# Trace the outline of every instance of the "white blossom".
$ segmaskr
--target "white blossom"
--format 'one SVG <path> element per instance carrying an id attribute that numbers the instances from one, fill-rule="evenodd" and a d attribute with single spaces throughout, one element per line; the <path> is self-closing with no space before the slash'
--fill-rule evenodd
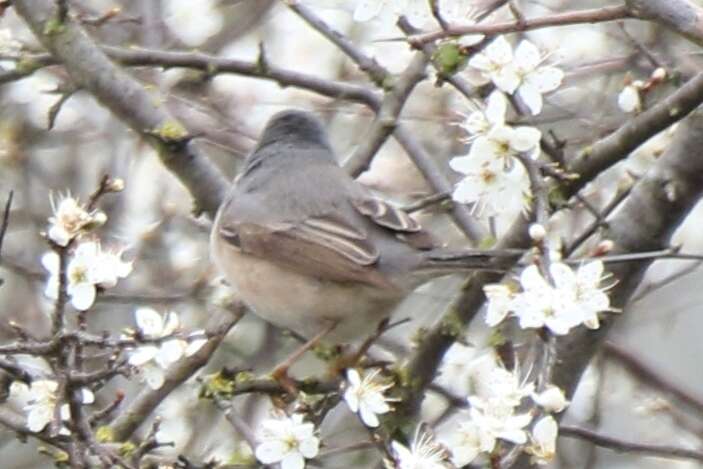
<path id="1" fill-rule="evenodd" d="M 524 444 L 527 440 L 527 434 L 524 428 L 531 422 L 533 416 L 529 413 L 515 414 L 515 408 L 506 404 L 501 399 L 483 399 L 473 396 L 468 399 L 471 405 L 470 413 L 472 422 L 477 426 L 481 443 L 480 446 L 482 451 L 489 452 L 493 450 L 497 439 L 505 440 L 517 444 Z"/>
<path id="2" fill-rule="evenodd" d="M 547 415 L 539 420 L 534 426 L 531 433 L 531 444 L 524 450 L 531 455 L 531 461 L 536 464 L 541 465 L 545 465 L 553 460 L 556 450 L 556 439 L 558 435 L 558 427 L 556 421 L 551 415 Z"/>
<path id="3" fill-rule="evenodd" d="M 380 423 L 377 416 L 389 412 L 391 408 L 388 403 L 388 399 L 384 396 L 384 392 L 388 389 L 392 387 L 393 384 L 381 383 L 376 379 L 380 373 L 380 369 L 375 370 L 362 377 L 356 369 L 348 369 L 346 374 L 348 385 L 347 389 L 344 394 L 344 398 L 352 412 L 358 413 L 364 424 L 370 427 L 377 427 Z"/>
<path id="4" fill-rule="evenodd" d="M 550 329 L 552 333 L 559 335 L 567 334 L 571 329 L 581 323 L 581 318 L 574 314 L 567 307 L 568 300 L 560 291 L 555 288 L 544 278 L 535 265 L 530 265 L 522 273 L 520 279 L 523 290 L 524 291 L 516 296 L 513 302 L 513 310 L 518 319 L 521 328 L 539 328 L 546 327 Z"/>
<path id="5" fill-rule="evenodd" d="M 285 416 L 281 418 L 267 419 L 262 422 L 261 441 L 255 449 L 255 456 L 261 463 L 266 464 L 280 463 L 282 469 L 304 469 L 306 459 L 314 458 L 319 452 L 319 440 L 315 435 L 315 429 L 313 423 L 305 422 L 302 414 L 294 414 L 290 417 Z"/>
<path id="6" fill-rule="evenodd" d="M 67 262 L 66 271 L 67 282 L 66 291 L 74 308 L 83 311 L 89 309 L 95 301 L 98 286 L 106 288 L 112 287 L 117 283 L 118 279 L 126 277 L 132 270 L 132 264 L 121 260 L 122 251 L 103 251 L 99 242 L 90 240 L 82 242 L 76 246 Z M 52 299 L 58 299 L 60 279 L 60 258 L 56 252 L 51 251 L 44 254 L 42 258 L 42 265 L 50 272 L 45 291 L 46 296 Z"/>
<path id="7" fill-rule="evenodd" d="M 53 418 L 57 400 L 56 392 L 58 388 L 58 382 L 50 380 L 36 380 L 31 383 L 29 390 L 29 395 L 30 401 L 24 409 L 27 413 L 27 425 L 29 430 L 33 432 L 40 432 L 50 423 Z"/>
<path id="8" fill-rule="evenodd" d="M 467 116 L 459 125 L 474 137 L 485 135 L 495 126 L 501 126 L 505 124 L 505 116 L 507 109 L 507 100 L 502 92 L 494 90 L 487 99 L 485 108 L 474 111 Z"/>
<path id="9" fill-rule="evenodd" d="M 502 161 L 506 168 L 512 167 L 515 163 L 514 158 L 520 155 L 525 155 L 534 160 L 538 158 L 540 154 L 540 145 L 541 133 L 537 128 L 527 126 L 513 127 L 505 125 L 495 125 L 490 128 L 486 135 L 480 136 L 473 142 L 468 157 L 476 159 L 487 160 L 497 159 Z"/>
<path id="10" fill-rule="evenodd" d="M 547 327 L 556 335 L 565 335 L 573 328 L 581 324 L 594 330 L 599 327 L 598 313 L 606 311 L 613 311 L 606 293 L 607 287 L 600 287 L 601 282 L 608 276 L 603 274 L 603 263 L 596 259 L 579 267 L 575 272 L 564 263 L 554 262 L 549 266 L 550 280 L 545 279 L 535 264 L 523 269 L 520 280 L 523 291 L 515 295 L 508 306 L 503 290 L 497 287 L 486 286 L 487 290 L 493 294 L 489 298 L 489 314 L 486 319 L 487 323 L 492 326 L 498 324 L 506 315 L 506 309 L 519 319 L 520 328 L 536 328 Z"/>
<path id="11" fill-rule="evenodd" d="M 392 441 L 391 446 L 397 469 L 444 469 L 451 467 L 448 462 L 449 455 L 444 447 L 435 440 L 432 434 L 418 428 L 413 441 L 409 448 L 396 441 Z"/>
<path id="12" fill-rule="evenodd" d="M 549 412 L 560 413 L 568 406 L 569 402 L 566 398 L 563 391 L 558 387 L 554 385 L 548 385 L 541 393 L 532 393 L 532 400 L 546 411 Z"/>
<path id="13" fill-rule="evenodd" d="M 579 266 L 575 272 L 567 265 L 559 262 L 551 263 L 550 270 L 558 292 L 567 299 L 566 306 L 573 314 L 578 317 L 585 326 L 591 329 L 597 329 L 599 325 L 598 313 L 605 311 L 614 311 L 610 306 L 609 296 L 604 292 L 608 289 L 599 285 L 609 276 L 604 274 L 603 261 L 595 260 Z"/>
<path id="14" fill-rule="evenodd" d="M 135 312 L 137 326 L 143 338 L 149 340 L 159 340 L 159 343 L 142 345 L 130 353 L 128 361 L 132 366 L 139 367 L 148 385 L 154 389 L 160 388 L 164 381 L 164 371 L 184 356 L 190 356 L 197 352 L 206 341 L 205 337 L 195 339 L 188 341 L 174 335 L 179 332 L 181 327 L 178 315 L 174 312 L 169 312 L 165 318 L 156 311 L 150 308 L 138 308 Z M 194 331 L 190 336 L 203 335 L 203 331 Z"/>
<path id="15" fill-rule="evenodd" d="M 69 194 L 60 196 L 58 201 L 54 200 L 53 196 L 50 198 L 53 214 L 49 219 L 50 226 L 47 235 L 52 241 L 61 246 L 66 246 L 73 239 L 78 237 L 92 227 L 99 226 L 105 223 L 106 217 L 104 213 L 96 210 L 88 212 L 85 207 Z"/>
<path id="16" fill-rule="evenodd" d="M 519 82 L 517 89 L 517 94 L 535 116 L 541 112 L 543 103 L 542 95 L 556 89 L 561 85 L 564 75 L 563 71 L 557 67 L 541 65 L 544 60 L 544 58 L 535 45 L 529 41 L 523 40 L 518 46 L 515 52 L 515 64 Z"/>
<path id="17" fill-rule="evenodd" d="M 457 428 L 452 431 L 449 443 L 449 448 L 451 448 L 452 462 L 458 467 L 462 467 L 472 462 L 483 450 L 481 444 L 480 428 L 471 420 L 467 420 L 459 423 Z"/>
<path id="18" fill-rule="evenodd" d="M 541 65 L 544 58 L 535 45 L 529 41 L 525 40 L 521 41 L 514 53 L 511 46 L 504 36 L 499 36 L 480 53 L 473 56 L 468 65 L 480 71 L 484 78 L 493 82 L 497 88 L 507 93 L 512 94 L 516 93 L 528 107 L 533 115 L 540 114 L 543 105 L 542 94 L 552 91 L 559 87 L 564 77 L 563 71 L 555 67 Z"/>
<path id="19" fill-rule="evenodd" d="M 495 366 L 486 372 L 477 374 L 473 379 L 474 387 L 476 390 L 476 395 L 482 400 L 486 402 L 490 402 L 492 406 L 511 407 L 515 407 L 519 406 L 524 398 L 531 395 L 534 390 L 534 384 L 521 378 L 519 368 L 510 371 L 501 366 Z"/>
<path id="20" fill-rule="evenodd" d="M 528 233 L 531 239 L 536 242 L 543 242 L 547 235 L 547 232 L 544 226 L 538 223 L 533 223 L 529 226 Z"/>
<path id="21" fill-rule="evenodd" d="M 452 194 L 453 200 L 463 203 L 474 203 L 473 211 L 479 215 L 492 216 L 503 213 L 515 207 L 516 202 L 520 204 L 520 209 L 524 210 L 528 205 L 530 190 L 529 179 L 522 164 L 515 164 L 507 169 L 502 161 L 494 158 L 481 158 L 471 154 L 469 156 L 455 157 L 449 162 L 451 169 L 464 174 L 464 178 L 457 183 Z M 472 145 L 472 150 L 482 138 L 480 136 Z"/>
<path id="22" fill-rule="evenodd" d="M 642 102 L 641 89 L 644 84 L 640 81 L 634 81 L 633 83 L 626 85 L 618 95 L 617 102 L 618 100 L 618 105 L 623 112 L 630 113 L 636 113 L 642 111 Z"/>
<path id="23" fill-rule="evenodd" d="M 504 320 L 509 313 L 512 307 L 512 303 L 514 296 L 513 292 L 508 286 L 501 284 L 486 284 L 483 288 L 485 294 L 488 301 L 487 309 L 486 322 L 491 327 L 495 326 Z"/>
<path id="24" fill-rule="evenodd" d="M 33 432 L 40 432 L 53 420 L 58 398 L 56 393 L 58 389 L 58 382 L 53 380 L 45 379 L 39 379 L 32 381 L 30 387 L 23 383 L 16 382 L 11 385 L 10 393 L 24 402 L 23 409 L 27 414 L 27 428 Z M 84 404 L 92 404 L 94 401 L 94 396 L 92 392 L 85 388 L 81 388 L 81 402 Z M 66 421 L 70 419 L 70 410 L 68 404 L 63 404 L 59 410 L 59 414 L 62 420 Z M 64 427 L 60 429 L 60 434 L 69 434 L 69 431 Z"/>
<path id="25" fill-rule="evenodd" d="M 512 63 L 513 59 L 512 47 L 502 34 L 485 47 L 483 51 L 474 55 L 469 61 L 469 66 L 479 71 L 486 82 L 491 80 L 499 89 L 512 94 L 516 87 L 517 76 Z"/>

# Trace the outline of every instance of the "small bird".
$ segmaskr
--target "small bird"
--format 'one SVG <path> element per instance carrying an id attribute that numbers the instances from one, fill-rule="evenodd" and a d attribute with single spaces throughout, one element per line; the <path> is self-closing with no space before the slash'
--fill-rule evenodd
<path id="1" fill-rule="evenodd" d="M 499 270 L 493 262 L 496 251 L 467 250 L 457 253 L 438 248 L 431 235 L 406 212 L 378 198 L 344 171 L 338 164 L 324 128 L 317 118 L 307 112 L 288 110 L 274 115 L 266 126 L 257 145 L 247 157 L 243 171 L 236 179 L 218 211 L 211 236 L 211 258 L 245 303 L 259 316 L 278 327 L 289 329 L 309 339 L 326 330 L 325 340 L 339 344 L 348 343 L 372 334 L 377 327 L 412 290 L 435 277 L 463 270 L 480 269 Z M 515 258 L 516 252 L 504 253 Z"/>

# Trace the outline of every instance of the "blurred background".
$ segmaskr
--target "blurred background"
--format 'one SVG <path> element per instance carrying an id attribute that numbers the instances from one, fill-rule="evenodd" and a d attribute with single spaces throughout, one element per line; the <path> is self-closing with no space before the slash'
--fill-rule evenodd
<path id="1" fill-rule="evenodd" d="M 49 65 L 20 80 L 6 80 L 0 87 L 0 203 L 12 189 L 15 197 L 2 256 L 0 299 L 0 339 L 13 338 L 7 322 L 16 321 L 41 337 L 49 332 L 51 302 L 43 296 L 46 274 L 38 260 L 48 247 L 41 235 L 51 214 L 50 193 L 70 193 L 85 200 L 105 173 L 125 180 L 125 191 L 105 197 L 100 205 L 109 217 L 100 234 L 103 244 L 127 248 L 126 257 L 134 260 L 134 273 L 100 297 L 88 317 L 90 330 L 116 333 L 133 324 L 135 308 L 148 305 L 161 312 L 177 310 L 187 330 L 205 327 L 208 304 L 229 293 L 208 258 L 209 219 L 193 216 L 191 196 L 144 142 L 84 91 L 72 92 L 65 69 Z M 697 289 L 703 277 L 693 264 L 680 261 L 658 261 L 609 339 L 614 344 L 593 361 L 563 422 L 591 426 L 599 432 L 633 441 L 703 449 L 703 401 L 701 291 Z M 90 0 L 71 0 L 71 12 L 83 19 L 94 39 L 105 45 L 202 52 L 226 58 L 256 61 L 264 50 L 269 63 L 322 78 L 374 86 L 341 52 L 278 1 L 268 0 Z M 512 121 L 533 125 L 563 142 L 568 156 L 615 129 L 631 117 L 618 107 L 617 96 L 632 79 L 647 80 L 659 66 L 675 78 L 646 97 L 654 103 L 702 65 L 698 49 L 652 23 L 631 22 L 549 28 L 508 36 L 514 45 L 524 36 L 547 52 L 548 62 L 565 70 L 566 78 L 560 89 L 546 97 L 545 109 L 537 118 L 513 115 Z M 269 116 L 290 107 L 314 111 L 325 121 L 340 162 L 349 157 L 363 140 L 373 118 L 372 111 L 362 105 L 328 98 L 261 79 L 175 68 L 134 67 L 129 70 L 197 136 L 197 146 L 233 178 Z M 173 393 L 158 409 L 163 439 L 175 442 L 166 454 L 184 454 L 196 461 L 230 461 L 249 451 L 211 402 L 197 400 L 198 382 L 193 380 Z M 445 164 L 452 157 L 467 152 L 458 121 L 477 106 L 448 85 L 439 85 L 430 69 L 426 80 L 417 85 L 400 118 L 455 183 L 460 177 Z M 354 1 L 309 1 L 314 11 L 394 74 L 403 70 L 413 56 L 393 18 L 382 15 L 365 22 L 353 21 Z M 297 346 L 295 340 L 248 314 L 231 332 L 203 374 L 228 366 L 264 373 Z M 405 302 L 395 316 L 412 320 L 391 332 L 376 353 L 391 360 L 406 353 L 419 326 L 432 324 L 451 300 L 460 280 L 449 278 L 426 285 Z M 360 180 L 402 205 L 433 193 L 396 141 L 388 139 Z M 700 463 L 613 452 L 576 439 L 560 438 L 554 468 L 695 468 Z M 663 132 L 586 188 L 583 198 L 594 207 L 602 207 L 649 168 L 668 144 L 672 131 Z M 446 357 L 439 383 L 459 395 L 467 393 L 471 371 L 488 347 L 487 329 L 481 319 L 470 327 L 464 344 L 455 346 Z M 16 57 L 41 52 L 41 47 L 11 7 L 0 18 L 2 71 L 20 66 Z M 50 467 L 49 459 L 37 455 L 37 442 L 20 442 L 12 432 L 0 429 L 0 448 L 6 468 Z M 361 440 L 366 433 L 343 405 L 334 410 L 321 429 L 325 443 L 332 446 Z M 548 233 L 567 244 L 593 219 L 578 201 L 555 216 Z M 515 1 L 526 17 L 611 4 L 597 1 Z M 679 229 L 674 239 L 687 252 L 702 252 L 702 212 L 699 206 Z M 441 239 L 458 246 L 468 244 L 440 207 L 419 215 Z M 111 401 L 119 389 L 131 397 L 141 387 L 140 381 L 117 378 L 97 394 L 99 408 Z M 652 385 L 652 377 L 634 369 L 629 356 L 694 398 L 687 403 Z M 252 425 L 270 410 L 266 397 L 239 397 L 241 413 Z M 430 391 L 422 414 L 429 423 L 443 414 L 447 400 Z M 308 356 L 292 372 L 299 377 L 321 372 L 325 365 Z M 520 210 L 518 205 L 494 221 L 497 234 L 503 233 Z M 373 457 L 362 452 L 337 467 L 372 467 Z M 512 14 L 503 6 L 484 21 L 510 20 Z M 495 2 L 465 1 L 476 11 Z M 436 24 L 419 20 L 413 26 L 434 31 Z M 90 22 L 114 10 L 108 21 Z M 452 420 L 435 428 L 441 436 Z"/>

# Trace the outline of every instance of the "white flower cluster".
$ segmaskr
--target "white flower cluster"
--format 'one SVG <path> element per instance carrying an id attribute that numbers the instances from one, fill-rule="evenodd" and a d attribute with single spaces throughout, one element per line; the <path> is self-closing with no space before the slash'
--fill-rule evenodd
<path id="1" fill-rule="evenodd" d="M 581 324 L 591 329 L 597 329 L 599 325 L 598 313 L 606 311 L 613 311 L 606 293 L 607 287 L 601 287 L 601 283 L 606 277 L 602 261 L 595 260 L 580 266 L 575 272 L 566 264 L 559 262 L 552 262 L 548 268 L 550 280 L 545 278 L 536 265 L 531 265 L 524 269 L 520 277 L 522 291 L 518 293 L 512 291 L 508 286 L 501 284 L 492 284 L 484 286 L 484 291 L 488 299 L 488 307 L 486 321 L 491 327 L 501 323 L 510 313 L 518 319 L 521 328 L 547 328 L 553 333 L 559 335 L 567 334 L 573 328 Z"/>
<path id="2" fill-rule="evenodd" d="M 477 393 L 467 398 L 470 405 L 468 418 L 459 422 L 458 428 L 453 431 L 447 444 L 452 450 L 452 461 L 459 467 L 470 463 L 481 454 L 489 454 L 494 450 L 498 439 L 525 446 L 524 450 L 532 455 L 536 463 L 545 463 L 553 459 L 557 430 L 556 420 L 547 414 L 534 424 L 532 430 L 528 432 L 528 427 L 534 420 L 534 410 L 518 412 L 528 397 L 545 412 L 562 412 L 568 404 L 562 391 L 554 386 L 549 386 L 539 394 L 535 392 L 533 383 L 521 382 L 518 371 L 511 372 L 499 366 L 493 368 L 477 385 Z"/>
<path id="3" fill-rule="evenodd" d="M 514 205 L 515 201 L 520 201 L 521 208 L 525 209 L 530 193 L 529 181 L 525 168 L 515 157 L 524 154 L 535 160 L 539 156 L 541 133 L 538 129 L 526 126 L 512 127 L 505 123 L 507 100 L 503 93 L 497 90 L 488 97 L 486 109 L 472 112 L 461 125 L 471 136 L 467 141 L 472 142 L 468 155 L 451 158 L 449 163 L 452 169 L 463 174 L 464 178 L 457 184 L 452 196 L 458 202 L 475 204 L 473 210 L 480 215 L 492 216 L 503 212 Z"/>
<path id="4" fill-rule="evenodd" d="M 513 53 L 511 46 L 503 36 L 499 36 L 480 53 L 474 55 L 469 61 L 470 71 L 474 76 L 473 80 L 477 85 L 492 82 L 497 89 L 488 97 L 485 108 L 470 113 L 460 125 L 469 133 L 471 145 L 468 155 L 455 157 L 449 163 L 452 168 L 465 176 L 457 185 L 452 196 L 457 202 L 474 204 L 473 210 L 479 215 L 494 216 L 513 208 L 515 201 L 519 201 L 521 210 L 527 209 L 530 196 L 529 178 L 525 169 L 515 157 L 524 156 L 534 160 L 539 157 L 541 133 L 537 128 L 526 126 L 513 127 L 506 124 L 507 100 L 503 93 L 516 94 L 535 115 L 541 112 L 543 103 L 542 94 L 555 90 L 562 83 L 563 73 L 559 68 L 542 65 L 543 58 L 536 46 L 524 39 Z"/>
<path id="5" fill-rule="evenodd" d="M 85 311 L 93 305 L 97 292 L 97 287 L 108 288 L 114 287 L 120 278 L 125 278 L 132 271 L 132 263 L 123 261 L 121 251 L 103 250 L 99 242 L 93 240 L 80 242 L 73 251 L 68 261 L 66 269 L 67 282 L 66 289 L 72 305 L 78 310 Z M 49 298 L 53 300 L 58 299 L 60 282 L 60 255 L 53 251 L 44 254 L 42 258 L 42 264 L 49 273 L 45 294 Z"/>
<path id="6" fill-rule="evenodd" d="M 56 407 L 58 404 L 58 398 L 57 394 L 58 386 L 58 382 L 50 379 L 38 379 L 31 382 L 30 386 L 18 381 L 13 382 L 10 388 L 10 393 L 11 397 L 19 402 L 23 409 L 27 414 L 27 427 L 29 431 L 36 432 L 41 432 L 54 418 Z M 81 403 L 85 405 L 94 403 L 94 395 L 90 390 L 83 388 L 81 391 Z M 70 418 L 70 411 L 68 403 L 63 403 L 59 409 L 59 415 L 62 421 L 68 421 Z M 59 431 L 60 434 L 66 435 L 70 433 L 67 428 L 63 427 Z"/>
<path id="7" fill-rule="evenodd" d="M 50 199 L 53 212 L 53 216 L 49 217 L 49 221 L 50 225 L 47 234 L 50 240 L 60 246 L 67 246 L 70 241 L 78 238 L 92 229 L 102 225 L 107 221 L 107 217 L 103 212 L 96 210 L 88 212 L 84 206 L 75 198 L 68 194 L 61 196 L 57 203 L 52 194 Z"/>
<path id="8" fill-rule="evenodd" d="M 542 65 L 545 58 L 534 44 L 527 40 L 522 40 L 514 51 L 504 36 L 499 36 L 480 53 L 476 54 L 469 61 L 469 66 L 478 71 L 483 83 L 493 82 L 496 87 L 507 94 L 516 94 L 530 110 L 533 115 L 541 113 L 543 102 L 542 95 L 555 90 L 560 86 L 564 76 L 563 71 L 556 67 Z"/>
<path id="9" fill-rule="evenodd" d="M 178 316 L 174 311 L 170 312 L 164 317 L 151 308 L 140 308 L 135 311 L 135 316 L 140 338 L 152 342 L 140 346 L 131 352 L 128 360 L 131 365 L 138 367 L 147 384 L 153 389 L 159 389 L 163 384 L 166 370 L 183 357 L 188 357 L 194 354 L 206 343 L 207 339 L 203 330 L 198 330 L 191 332 L 185 340 L 178 335 L 181 330 L 181 324 Z"/>
<path id="10" fill-rule="evenodd" d="M 534 384 L 520 381 L 519 370 L 511 372 L 500 366 L 492 365 L 485 373 L 478 373 L 474 387 L 475 393 L 467 398 L 470 408 L 468 412 L 461 415 L 462 420 L 453 428 L 447 441 L 440 442 L 428 431 L 419 427 L 410 445 L 406 446 L 395 440 L 390 443 L 389 453 L 393 459 L 387 466 L 400 469 L 429 468 L 439 469 L 469 464 L 481 454 L 489 454 L 495 449 L 498 439 L 521 445 L 537 464 L 546 464 L 553 459 L 558 431 L 556 421 L 549 413 L 560 413 L 569 405 L 563 393 L 557 386 L 548 385 L 540 392 L 536 392 Z M 320 443 L 313 424 L 305 421 L 301 414 L 281 415 L 263 421 L 255 456 L 263 464 L 280 463 L 283 469 L 304 469 L 306 460 L 317 456 Z M 356 370 L 348 369 L 344 399 L 351 410 L 358 414 L 365 425 L 372 428 L 379 426 L 378 416 L 391 410 L 390 399 L 383 394 L 392 386 L 379 378 L 380 370 L 376 369 L 363 374 Z M 529 410 L 517 411 L 525 408 L 528 398 L 531 403 Z M 535 415 L 542 415 L 536 420 Z"/>
<path id="11" fill-rule="evenodd" d="M 71 246 L 68 256 L 66 270 L 67 285 L 66 291 L 74 308 L 84 311 L 90 308 L 94 303 L 98 288 L 110 288 L 115 286 L 120 278 L 124 278 L 131 273 L 132 263 L 121 260 L 122 250 L 116 249 L 104 250 L 98 240 L 84 238 L 88 232 L 105 223 L 107 219 L 104 213 L 94 210 L 89 212 L 79 201 L 69 195 L 64 195 L 57 204 L 52 197 L 53 214 L 49 219 L 49 228 L 47 232 L 49 239 L 57 245 L 65 248 Z M 42 265 L 50 273 L 45 290 L 46 297 L 55 300 L 59 297 L 60 277 L 60 255 L 55 251 L 49 251 L 42 256 Z M 121 183 L 119 179 L 113 185 Z"/>

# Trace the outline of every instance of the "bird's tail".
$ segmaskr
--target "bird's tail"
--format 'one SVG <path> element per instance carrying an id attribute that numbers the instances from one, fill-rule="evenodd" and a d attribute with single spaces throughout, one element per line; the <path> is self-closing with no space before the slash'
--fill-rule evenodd
<path id="1" fill-rule="evenodd" d="M 469 271 L 477 270 L 499 272 L 506 272 L 514 265 L 516 261 L 526 253 L 526 250 L 516 249 L 505 249 L 483 250 L 478 249 L 456 250 L 439 249 L 426 252 L 423 261 L 420 266 L 422 270 L 437 271 L 446 271 L 447 274 L 454 272 Z"/>

